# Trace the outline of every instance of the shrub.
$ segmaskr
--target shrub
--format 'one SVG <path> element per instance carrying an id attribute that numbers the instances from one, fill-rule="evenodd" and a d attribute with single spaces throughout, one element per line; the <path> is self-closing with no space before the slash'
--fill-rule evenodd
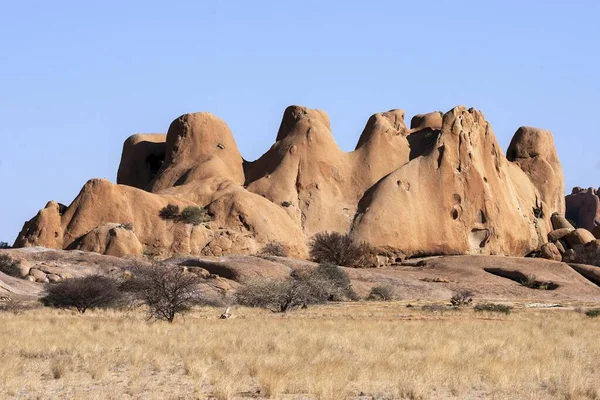
<path id="1" fill-rule="evenodd" d="M 121 290 L 128 293 L 133 305 L 147 305 L 148 319 L 164 320 L 171 323 L 177 315 L 186 313 L 195 305 L 201 303 L 202 299 L 198 285 L 203 279 L 197 275 L 186 271 L 182 268 L 154 265 L 150 267 L 137 267 L 133 272 L 132 277 L 121 285 Z"/>
<path id="2" fill-rule="evenodd" d="M 327 300 L 332 301 L 354 300 L 358 300 L 358 297 L 352 288 L 351 281 L 347 273 L 342 268 L 330 263 L 326 263 L 318 266 L 308 277 L 312 286 L 319 288 L 320 291 L 323 292 Z"/>
<path id="3" fill-rule="evenodd" d="M 525 278 L 521 279 L 520 284 L 527 287 L 532 288 L 535 286 L 536 282 L 536 276 L 534 275 L 526 275 Z"/>
<path id="4" fill-rule="evenodd" d="M 591 318 L 595 318 L 600 316 L 600 309 L 590 309 L 585 312 L 585 315 Z"/>
<path id="5" fill-rule="evenodd" d="M 33 308 L 32 306 L 25 303 L 24 301 L 12 299 L 11 298 L 3 299 L 0 298 L 0 312 L 9 312 L 18 315 L 29 309 Z"/>
<path id="6" fill-rule="evenodd" d="M 169 220 L 176 220 L 179 216 L 180 211 L 179 206 L 172 204 L 168 204 L 168 205 L 164 207 L 159 211 L 159 215 L 162 219 Z"/>
<path id="7" fill-rule="evenodd" d="M 286 312 L 299 307 L 306 307 L 311 304 L 323 303 L 329 300 L 339 300 L 343 298 L 353 299 L 356 297 L 350 285 L 350 281 L 345 271 L 334 265 L 323 265 L 308 273 L 295 273 L 287 279 L 280 280 L 270 279 L 257 279 L 249 282 L 237 290 L 236 297 L 238 303 L 245 306 L 266 308 L 274 312 Z"/>
<path id="8" fill-rule="evenodd" d="M 370 267 L 372 264 L 369 259 L 371 254 L 371 249 L 369 245 L 365 243 L 358 245 L 354 243 L 348 234 L 343 234 L 336 232 L 320 232 L 313 236 L 310 243 L 310 256 L 313 261 L 320 263 L 330 263 L 341 266 Z"/>
<path id="9" fill-rule="evenodd" d="M 130 223 L 121 224 L 120 227 L 129 231 L 132 231 L 133 229 L 133 223 L 129 222 Z"/>
<path id="10" fill-rule="evenodd" d="M 284 207 L 289 207 L 293 204 L 289 201 L 284 201 L 280 204 Z"/>
<path id="11" fill-rule="evenodd" d="M 465 290 L 461 290 L 454 292 L 450 300 L 452 306 L 456 307 L 467 306 L 471 304 L 472 302 L 472 298 L 473 294 L 472 291 L 464 289 Z"/>
<path id="12" fill-rule="evenodd" d="M 6 254 L 2 254 L 0 257 L 0 271 L 7 275 L 12 276 L 20 276 L 21 272 L 19 267 L 20 265 L 20 260 L 15 260 Z"/>
<path id="13" fill-rule="evenodd" d="M 2 241 L 1 241 L 0 242 L 0 249 L 8 249 L 12 247 L 6 242 Z"/>
<path id="14" fill-rule="evenodd" d="M 486 311 L 489 312 L 495 312 L 507 314 L 510 314 L 513 308 L 512 306 L 502 304 L 486 303 L 482 303 L 474 306 L 474 310 L 477 312 L 482 312 Z"/>
<path id="15" fill-rule="evenodd" d="M 114 279 L 99 275 L 91 275 L 84 277 L 67 279 L 58 283 L 46 285 L 46 294 L 41 300 L 44 305 L 53 307 L 70 309 L 74 308 L 83 315 L 88 308 L 109 307 L 115 305 L 121 298 L 117 283 Z"/>
<path id="16" fill-rule="evenodd" d="M 265 245 L 261 251 L 260 256 L 269 256 L 288 257 L 288 251 L 282 243 L 277 241 L 272 241 Z"/>
<path id="17" fill-rule="evenodd" d="M 525 278 L 521 279 L 519 283 L 524 286 L 532 289 L 545 290 L 554 290 L 560 286 L 554 282 L 548 281 L 538 281 L 535 275 L 526 275 Z"/>
<path id="18" fill-rule="evenodd" d="M 395 289 L 392 285 L 386 284 L 382 284 L 372 287 L 372 288 L 368 297 L 368 300 L 378 300 L 387 301 L 395 299 Z"/>
<path id="19" fill-rule="evenodd" d="M 210 221 L 210 217 L 205 209 L 197 206 L 186 206 L 181 212 L 179 216 L 178 220 L 188 224 L 198 225 L 202 223 Z"/>

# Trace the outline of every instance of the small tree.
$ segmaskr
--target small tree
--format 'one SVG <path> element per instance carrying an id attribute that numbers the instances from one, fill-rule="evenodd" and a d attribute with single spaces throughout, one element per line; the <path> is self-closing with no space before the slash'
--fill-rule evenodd
<path id="1" fill-rule="evenodd" d="M 123 283 L 122 290 L 129 293 L 133 302 L 148 306 L 148 319 L 164 320 L 172 323 L 177 314 L 183 314 L 190 310 L 192 306 L 201 302 L 201 293 L 197 285 L 203 280 L 197 275 L 186 271 L 182 268 L 154 265 L 150 267 L 140 267 L 135 270 L 132 277 Z"/>
<path id="2" fill-rule="evenodd" d="M 0 249 L 8 249 L 12 247 L 6 242 L 2 241 L 1 241 L 0 242 Z"/>
<path id="3" fill-rule="evenodd" d="M 319 232 L 313 236 L 310 242 L 310 256 L 313 261 L 320 263 L 331 263 L 336 265 L 345 266 L 368 267 L 373 265 L 369 259 L 371 248 L 366 242 L 359 245 L 354 243 L 348 234 L 343 234 L 336 232 Z"/>
<path id="4" fill-rule="evenodd" d="M 116 304 L 121 297 L 117 284 L 114 279 L 99 275 L 92 275 L 84 277 L 67 279 L 58 283 L 46 285 L 46 294 L 41 300 L 44 305 L 59 308 L 74 308 L 83 315 L 87 309 L 101 307 L 108 307 Z"/>
<path id="5" fill-rule="evenodd" d="M 205 209 L 197 206 L 186 206 L 181 212 L 178 219 L 179 220 L 185 223 L 189 223 L 194 225 L 198 225 L 202 223 L 210 221 L 210 217 Z"/>
<path id="6" fill-rule="evenodd" d="M 168 205 L 164 207 L 159 211 L 159 215 L 162 219 L 169 220 L 176 220 L 179 216 L 180 211 L 179 206 L 172 204 L 168 204 Z"/>

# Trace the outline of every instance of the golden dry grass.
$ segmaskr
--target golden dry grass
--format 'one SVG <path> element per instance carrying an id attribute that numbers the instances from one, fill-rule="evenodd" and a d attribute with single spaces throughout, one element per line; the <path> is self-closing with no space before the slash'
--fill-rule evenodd
<path id="1" fill-rule="evenodd" d="M 600 318 L 592 319 L 572 310 L 517 310 L 509 316 L 474 312 L 470 309 L 437 313 L 422 311 L 397 303 L 354 303 L 326 305 L 283 315 L 249 309 L 234 309 L 235 320 L 217 320 L 220 310 L 205 308 L 173 324 L 145 322 L 142 312 L 94 311 L 82 316 L 70 312 L 42 309 L 28 311 L 21 315 L 0 313 L 0 398 L 83 398 L 88 399 L 157 398 L 311 398 L 334 399 L 358 398 L 457 399 L 600 399 Z"/>

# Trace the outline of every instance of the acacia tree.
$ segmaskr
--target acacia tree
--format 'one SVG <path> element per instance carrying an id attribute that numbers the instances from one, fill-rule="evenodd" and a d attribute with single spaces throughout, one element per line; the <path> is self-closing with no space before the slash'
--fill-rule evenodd
<path id="1" fill-rule="evenodd" d="M 134 303 L 142 304 L 148 306 L 148 319 L 164 320 L 172 323 L 177 314 L 182 314 L 190 310 L 192 306 L 199 303 L 201 299 L 201 293 L 198 286 L 202 279 L 197 275 L 190 273 L 179 267 L 171 267 L 155 265 L 149 267 L 140 267 L 135 270 L 133 277 L 123 283 L 122 290 L 129 292 Z"/>
<path id="2" fill-rule="evenodd" d="M 46 294 L 41 300 L 44 305 L 59 308 L 74 308 L 83 315 L 89 308 L 108 307 L 117 303 L 121 297 L 117 284 L 114 279 L 105 276 L 97 275 L 91 275 L 84 277 L 67 279 L 58 283 L 50 283 L 46 285 Z"/>

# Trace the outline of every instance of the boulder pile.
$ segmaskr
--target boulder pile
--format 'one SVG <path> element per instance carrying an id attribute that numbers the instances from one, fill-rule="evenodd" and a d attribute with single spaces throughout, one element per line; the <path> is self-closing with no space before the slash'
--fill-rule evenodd
<path id="1" fill-rule="evenodd" d="M 184 114 L 172 122 L 166 134 L 133 135 L 125 141 L 116 184 L 100 178 L 88 181 L 69 207 L 52 201 L 24 226 L 14 246 L 41 246 L 59 249 L 76 249 L 123 257 L 147 255 L 163 258 L 180 254 L 216 256 L 231 254 L 255 254 L 272 241 L 277 241 L 294 257 L 307 257 L 307 244 L 313 235 L 326 230 L 347 233 L 358 243 L 369 242 L 383 265 L 422 255 L 477 254 L 523 256 L 540 249 L 553 259 L 562 253 L 590 238 L 574 228 L 560 237 L 550 217 L 565 215 L 563 174 L 550 131 L 522 126 L 515 134 L 505 156 L 482 112 L 459 106 L 445 113 L 437 112 L 414 116 L 409 127 L 404 124 L 404 111 L 397 109 L 370 116 L 353 152 L 344 152 L 336 146 L 326 112 L 292 105 L 285 110 L 274 145 L 256 161 L 244 161 L 226 123 L 210 113 Z M 182 210 L 197 207 L 209 218 L 194 222 L 163 210 Z M 548 233 L 553 233 L 552 245 L 548 244 Z"/>

